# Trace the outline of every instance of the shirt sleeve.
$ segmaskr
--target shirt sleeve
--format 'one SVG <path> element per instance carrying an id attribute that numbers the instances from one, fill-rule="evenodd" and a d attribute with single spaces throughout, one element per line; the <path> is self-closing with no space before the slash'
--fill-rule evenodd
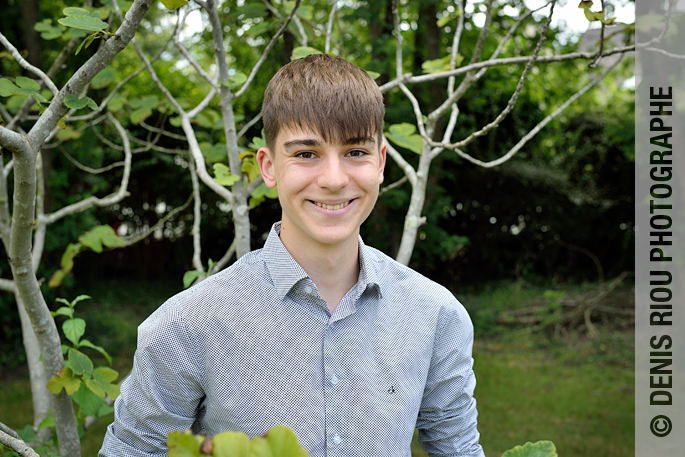
<path id="1" fill-rule="evenodd" d="M 139 328 L 138 347 L 135 354 L 132 372 L 122 385 L 121 392 L 114 405 L 115 413 L 114 421 L 108 428 L 99 457 L 167 456 L 167 436 L 169 432 L 187 430 L 192 426 L 204 397 L 198 358 L 194 349 L 195 340 L 189 336 L 184 318 L 171 310 L 164 318 L 143 323 Z"/>
<path id="2" fill-rule="evenodd" d="M 423 449 L 432 457 L 485 457 L 482 448 L 479 444 L 479 433 L 477 429 L 477 416 L 476 401 L 473 397 L 476 382 L 472 367 L 473 325 L 466 311 L 460 303 L 452 297 L 452 303 L 441 310 L 429 371 L 416 426 L 419 430 L 419 441 Z"/>

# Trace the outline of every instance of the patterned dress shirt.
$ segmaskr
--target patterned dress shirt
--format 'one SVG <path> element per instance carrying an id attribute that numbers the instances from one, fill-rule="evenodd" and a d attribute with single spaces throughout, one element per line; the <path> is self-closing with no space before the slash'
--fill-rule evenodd
<path id="1" fill-rule="evenodd" d="M 414 429 L 418 427 L 420 444 L 432 456 L 484 456 L 478 436 L 472 352 L 473 328 L 467 312 L 448 290 L 359 241 L 360 274 L 357 282 L 331 313 L 312 280 L 281 243 L 279 222 L 272 229 L 263 249 L 247 254 L 225 270 L 168 300 L 139 327 L 133 370 L 115 404 L 115 421 L 109 427 L 99 456 L 110 457 L 165 455 L 167 433 L 191 428 L 212 435 L 228 430 L 241 431 L 253 437 L 278 424 L 290 426 L 311 457 L 337 456 L 408 457 Z"/>

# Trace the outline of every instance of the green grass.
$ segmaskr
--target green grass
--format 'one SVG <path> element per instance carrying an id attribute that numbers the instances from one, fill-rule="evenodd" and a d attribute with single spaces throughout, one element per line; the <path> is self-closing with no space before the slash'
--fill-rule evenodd
<path id="1" fill-rule="evenodd" d="M 560 340 L 553 340 L 542 334 L 530 334 L 523 330 L 501 329 L 488 333 L 488 321 L 478 314 L 491 309 L 500 310 L 516 308 L 540 298 L 545 290 L 562 288 L 535 286 L 518 283 L 500 283 L 457 295 L 474 317 L 476 332 L 474 354 L 477 383 L 475 394 L 478 403 L 480 439 L 487 457 L 497 457 L 514 446 L 529 441 L 550 440 L 554 442 L 561 457 L 625 457 L 634 455 L 634 342 L 632 332 L 620 332 L 600 327 L 601 335 L 594 339 L 573 333 Z M 165 283 L 139 285 L 127 283 L 103 282 L 81 292 L 90 294 L 94 299 L 77 304 L 77 313 L 87 321 L 86 337 L 108 349 L 114 357 L 114 367 L 124 374 L 129 369 L 135 345 L 137 325 L 168 297 L 178 291 L 178 285 Z M 23 369 L 0 377 L 0 421 L 14 428 L 20 428 L 33 420 L 27 372 Z M 96 456 L 101 445 L 107 426 L 113 419 L 111 414 L 98 420 L 82 439 L 84 457 Z M 412 450 L 415 457 L 426 456 L 414 440 Z M 587 289 L 589 285 L 574 287 L 575 292 Z"/>

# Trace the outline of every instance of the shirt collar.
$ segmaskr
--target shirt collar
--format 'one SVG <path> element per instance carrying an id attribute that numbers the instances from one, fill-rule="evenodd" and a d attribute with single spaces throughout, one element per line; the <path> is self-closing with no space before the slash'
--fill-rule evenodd
<path id="1" fill-rule="evenodd" d="M 288 293 L 299 281 L 310 277 L 286 249 L 280 238 L 281 222 L 279 221 L 273 225 L 262 251 L 263 258 L 271 277 L 278 296 L 282 301 Z M 359 246 L 360 272 L 356 287 L 356 294 L 357 299 L 369 286 L 375 286 L 378 292 L 379 297 L 381 297 L 381 287 L 376 270 L 378 266 L 374 261 L 376 257 L 370 248 L 363 243 L 361 236 L 359 236 Z"/>

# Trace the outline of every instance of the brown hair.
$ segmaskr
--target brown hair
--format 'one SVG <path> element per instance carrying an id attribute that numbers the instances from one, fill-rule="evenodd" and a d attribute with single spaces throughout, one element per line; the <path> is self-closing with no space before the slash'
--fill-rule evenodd
<path id="1" fill-rule="evenodd" d="M 379 146 L 382 130 L 385 110 L 382 95 L 377 85 L 366 71 L 341 58 L 322 54 L 314 54 L 293 61 L 282 67 L 271 80 L 266 89 L 262 108 L 265 136 L 267 147 L 274 152 L 276 137 L 282 128 L 306 128 L 317 131 L 325 141 L 341 143 L 356 139 L 375 138 Z"/>

